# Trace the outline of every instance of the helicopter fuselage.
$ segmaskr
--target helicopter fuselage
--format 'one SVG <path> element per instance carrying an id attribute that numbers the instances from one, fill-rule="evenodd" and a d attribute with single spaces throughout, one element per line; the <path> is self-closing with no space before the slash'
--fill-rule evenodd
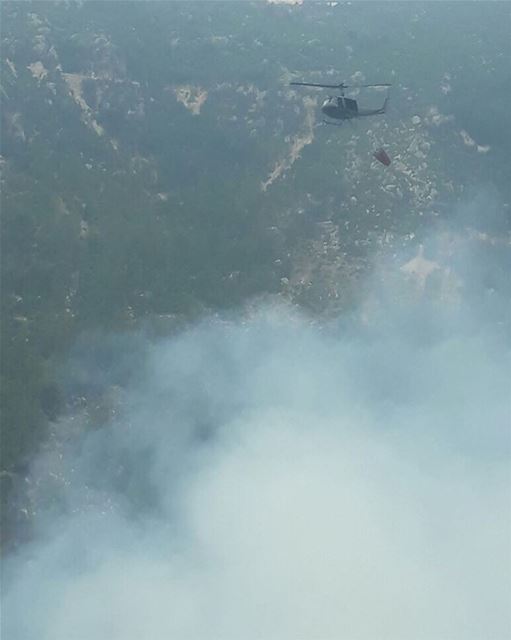
<path id="1" fill-rule="evenodd" d="M 378 115 L 385 113 L 388 97 L 385 101 L 382 107 L 378 109 L 359 109 L 356 100 L 342 96 L 335 97 L 330 97 L 325 100 L 321 108 L 322 113 L 328 117 L 337 120 L 350 120 L 359 117 Z"/>

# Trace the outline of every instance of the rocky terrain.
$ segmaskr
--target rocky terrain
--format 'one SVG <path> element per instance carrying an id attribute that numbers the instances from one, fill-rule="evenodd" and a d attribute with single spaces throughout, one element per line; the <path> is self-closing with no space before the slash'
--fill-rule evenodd
<path id="1" fill-rule="evenodd" d="M 444 9 L 429 4 L 275 3 L 161 3 L 3 2 L 2 7 L 2 313 L 2 392 L 4 435 L 2 479 L 9 491 L 23 475 L 30 455 L 46 435 L 48 426 L 78 399 L 63 392 L 58 373 L 63 358 L 83 333 L 144 330 L 164 336 L 203 314 L 238 307 L 259 296 L 277 295 L 318 314 L 350 309 L 360 298 L 361 283 L 381 256 L 392 257 L 394 270 L 421 292 L 433 281 L 441 295 L 454 297 L 461 282 L 448 257 L 454 243 L 475 242 L 485 249 L 508 250 L 511 191 L 509 180 L 510 117 L 501 95 L 509 95 L 509 6 L 494 3 L 491 16 L 477 3 L 461 17 L 453 4 Z M 323 125 L 319 108 L 323 92 L 288 87 L 290 79 L 393 83 L 388 114 L 337 128 Z M 444 235 L 433 256 L 428 239 L 451 221 L 461 202 L 473 202 L 479 189 L 489 194 L 494 206 L 487 216 L 475 215 Z M 101 424 L 101 411 L 109 411 L 110 399 L 84 397 L 92 422 Z M 382 103 L 381 92 L 359 91 L 356 99 L 371 106 Z M 382 145 L 393 159 L 390 167 L 381 166 L 371 154 Z M 473 68 L 485 69 L 476 85 Z M 441 26 L 431 42 L 431 23 Z"/>

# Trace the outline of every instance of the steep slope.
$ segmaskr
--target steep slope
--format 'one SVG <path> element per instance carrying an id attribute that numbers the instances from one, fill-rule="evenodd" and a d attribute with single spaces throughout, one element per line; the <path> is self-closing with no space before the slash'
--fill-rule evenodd
<path id="1" fill-rule="evenodd" d="M 507 239 L 510 191 L 506 169 L 511 127 L 501 96 L 507 89 L 508 8 L 497 4 L 490 16 L 479 5 L 459 11 L 450 7 L 317 3 L 282 6 L 261 3 L 3 2 L 2 7 L 2 332 L 3 478 L 8 486 L 21 476 L 28 457 L 44 436 L 46 425 L 67 407 L 55 375 L 61 359 L 82 332 L 134 330 L 143 326 L 163 334 L 209 311 L 235 307 L 258 295 L 278 294 L 318 312 L 347 308 L 359 297 L 359 285 L 375 254 L 405 252 L 448 215 L 452 205 L 478 184 L 495 191 L 496 216 L 469 222 L 476 232 Z M 292 90 L 287 83 L 295 78 L 394 82 L 388 115 L 338 129 L 323 126 L 318 108 L 322 93 Z M 388 170 L 372 160 L 372 150 L 383 144 L 394 159 Z M 359 101 L 381 103 L 382 94 L 358 94 Z M 475 86 L 472 65 L 483 65 L 485 74 Z M 494 96 L 477 112 L 472 107 L 486 92 Z M 460 37 L 448 31 L 456 23 Z"/>

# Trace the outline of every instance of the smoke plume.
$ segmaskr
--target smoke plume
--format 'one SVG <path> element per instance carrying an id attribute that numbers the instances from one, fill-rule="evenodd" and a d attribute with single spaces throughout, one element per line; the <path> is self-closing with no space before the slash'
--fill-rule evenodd
<path id="1" fill-rule="evenodd" d="M 407 256 L 379 265 L 361 308 L 349 316 L 323 325 L 280 303 L 228 318 L 207 320 L 170 339 L 153 342 L 141 336 L 117 338 L 110 344 L 112 365 L 107 376 L 99 347 L 83 349 L 72 364 L 76 383 L 108 387 L 116 400 L 103 428 L 85 429 L 79 413 L 54 427 L 59 447 L 49 447 L 33 464 L 32 483 L 43 477 L 35 541 L 5 563 L 4 638 L 11 640 L 164 640 L 297 639 L 396 640 L 500 640 L 511 637 L 510 482 L 509 306 L 504 273 L 510 250 L 474 232 L 461 239 L 447 233 Z M 126 381 L 119 370 L 131 370 Z"/>

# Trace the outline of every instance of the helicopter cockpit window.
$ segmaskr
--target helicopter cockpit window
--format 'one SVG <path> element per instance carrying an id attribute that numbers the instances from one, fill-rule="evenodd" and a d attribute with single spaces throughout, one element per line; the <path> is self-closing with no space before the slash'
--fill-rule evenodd
<path id="1" fill-rule="evenodd" d="M 353 99 L 347 98 L 344 99 L 346 109 L 353 112 L 358 112 L 358 108 L 357 101 Z"/>

